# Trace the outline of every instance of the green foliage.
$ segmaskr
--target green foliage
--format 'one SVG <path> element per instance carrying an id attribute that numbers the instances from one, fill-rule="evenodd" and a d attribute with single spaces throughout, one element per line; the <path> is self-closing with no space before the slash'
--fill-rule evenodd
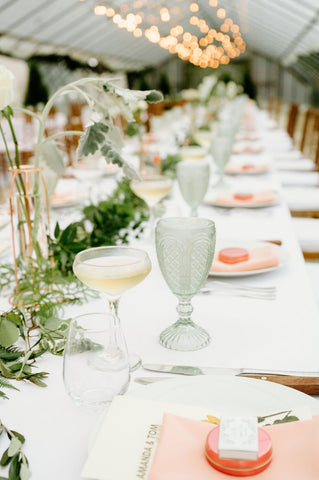
<path id="1" fill-rule="evenodd" d="M 163 71 L 160 76 L 158 89 L 166 96 L 170 94 L 171 87 L 169 82 L 168 77 Z"/>
<path id="2" fill-rule="evenodd" d="M 261 417 L 261 416 L 257 417 L 258 423 L 263 423 L 266 419 L 270 418 L 272 419 L 270 423 L 266 425 L 270 425 L 279 424 L 292 422 L 301 420 L 296 416 L 290 414 L 293 412 L 289 410 L 287 411 L 283 411 Z M 278 418 L 273 419 L 275 418 L 274 417 L 280 417 Z M 284 415 L 283 417 L 281 416 Z"/>
<path id="3" fill-rule="evenodd" d="M 48 100 L 48 90 L 46 86 L 43 82 L 41 73 L 38 64 L 34 60 L 29 63 L 30 72 L 29 70 L 29 81 L 26 98 L 25 99 L 25 105 L 30 105 L 35 106 L 40 103 L 44 103 L 45 104 Z"/>
<path id="4" fill-rule="evenodd" d="M 109 131 L 109 127 L 107 124 L 100 122 L 96 122 L 86 128 L 85 132 L 82 136 L 79 141 L 78 152 L 78 157 L 87 156 L 90 154 L 95 154 L 99 150 L 100 146 L 104 142 L 106 135 Z"/>
<path id="5" fill-rule="evenodd" d="M 131 122 L 129 123 L 128 123 L 125 130 L 125 134 L 128 136 L 132 137 L 139 134 L 140 125 L 136 122 Z"/>
<path id="6" fill-rule="evenodd" d="M 181 159 L 180 155 L 176 154 L 168 154 L 165 158 L 161 160 L 161 169 L 163 174 L 168 175 L 174 178 L 176 177 L 176 169 L 177 165 L 181 160 Z"/>
<path id="7" fill-rule="evenodd" d="M 28 466 L 28 461 L 26 456 L 23 450 L 23 446 L 25 442 L 24 436 L 20 433 L 13 430 L 8 429 L 0 420 L 0 436 L 5 433 L 9 439 L 9 443 L 8 448 L 4 452 L 0 460 L 0 467 L 9 467 L 9 477 L 0 477 L 0 479 L 9 480 L 27 480 L 31 477 L 31 473 Z"/>
<path id="8" fill-rule="evenodd" d="M 83 220 L 71 224 L 62 231 L 57 223 L 54 234 L 54 239 L 49 239 L 49 248 L 53 254 L 54 260 L 56 266 L 62 274 L 66 275 L 72 272 L 72 267 L 75 255 L 80 251 L 90 247 L 118 245 L 128 243 L 130 234 L 138 238 L 141 231 L 143 222 L 147 220 L 148 216 L 148 209 L 144 201 L 139 198 L 131 191 L 128 180 L 124 180 L 117 185 L 117 187 L 114 192 L 107 200 L 101 201 L 96 205 L 90 205 L 84 208 L 83 213 Z"/>

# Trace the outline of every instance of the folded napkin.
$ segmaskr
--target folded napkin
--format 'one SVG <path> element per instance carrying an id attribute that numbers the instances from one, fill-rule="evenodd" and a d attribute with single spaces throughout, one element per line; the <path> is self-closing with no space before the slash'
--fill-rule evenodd
<path id="1" fill-rule="evenodd" d="M 249 258 L 248 260 L 233 264 L 224 263 L 219 260 L 218 259 L 219 252 L 217 251 L 215 254 L 212 266 L 210 272 L 236 272 L 256 270 L 268 268 L 275 267 L 279 265 L 279 260 L 277 252 L 277 247 L 274 245 L 267 246 L 256 248 L 249 251 Z"/>
<path id="2" fill-rule="evenodd" d="M 86 197 L 86 193 L 84 192 L 55 192 L 51 197 L 51 206 L 56 207 L 71 204 L 69 203 L 77 202 L 82 200 Z"/>
<path id="3" fill-rule="evenodd" d="M 212 425 L 198 421 L 184 418 L 165 413 L 158 445 L 148 480 L 224 480 L 229 477 L 210 466 L 205 457 L 204 449 L 207 434 L 211 431 Z M 269 467 L 257 475 L 258 480 L 319 480 L 319 458 L 318 454 L 319 436 L 319 415 L 311 420 L 287 423 L 264 427 L 272 440 L 273 457 Z"/>
<path id="4" fill-rule="evenodd" d="M 230 192 L 223 192 L 218 195 L 215 201 L 216 204 L 222 204 L 232 206 L 257 206 L 260 204 L 264 204 L 273 203 L 276 198 L 274 190 L 266 190 L 268 191 L 259 192 L 252 194 L 252 197 L 246 198 L 236 198 L 236 193 Z"/>
<path id="5" fill-rule="evenodd" d="M 241 164 L 243 165 L 237 164 L 232 164 L 232 163 L 227 165 L 226 169 L 226 173 L 234 173 L 232 174 L 241 173 L 257 173 L 266 172 L 269 168 L 269 164 L 262 164 L 258 165 L 252 164 Z"/>
<path id="6" fill-rule="evenodd" d="M 234 154 L 249 153 L 261 153 L 263 150 L 264 152 L 264 146 L 260 145 L 245 145 L 247 146 L 234 145 L 233 149 L 232 150 Z"/>

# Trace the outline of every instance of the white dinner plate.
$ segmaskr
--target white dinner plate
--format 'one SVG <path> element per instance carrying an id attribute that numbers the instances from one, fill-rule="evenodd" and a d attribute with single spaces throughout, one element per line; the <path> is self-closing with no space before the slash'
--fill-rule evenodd
<path id="1" fill-rule="evenodd" d="M 319 413 L 319 403 L 316 399 L 294 389 L 266 381 L 227 375 L 202 375 L 183 377 L 160 381 L 134 390 L 131 395 L 161 402 L 167 402 L 201 406 L 220 411 L 224 414 L 241 415 L 265 415 L 295 408 L 308 407 L 314 415 Z"/>
<path id="2" fill-rule="evenodd" d="M 0 229 L 4 228 L 5 227 L 9 224 L 11 219 L 10 215 L 6 214 L 2 214 L 1 216 L 0 214 Z"/>
<path id="3" fill-rule="evenodd" d="M 87 192 L 70 192 L 65 194 L 65 196 L 58 198 L 60 197 L 53 197 L 51 200 L 51 207 L 53 208 L 57 208 L 70 207 L 78 204 L 84 201 L 88 196 Z"/>
<path id="4" fill-rule="evenodd" d="M 252 209 L 270 207 L 277 205 L 280 203 L 280 198 L 279 194 L 275 191 L 275 197 L 274 201 L 270 202 L 258 203 L 260 204 L 254 205 L 244 204 L 244 203 L 240 205 L 233 205 L 226 203 L 217 202 L 218 194 L 219 193 L 214 192 L 210 192 L 205 196 L 204 201 L 204 203 L 208 205 L 213 206 L 225 208 L 247 208 Z"/>
<path id="5" fill-rule="evenodd" d="M 225 174 L 233 176 L 241 175 L 245 176 L 258 175 L 262 175 L 270 172 L 270 167 L 271 166 L 267 165 L 267 168 L 261 170 L 251 169 L 242 169 L 238 171 L 228 171 L 226 166 Z"/>
<path id="6" fill-rule="evenodd" d="M 209 272 L 209 276 L 218 277 L 240 277 L 263 274 L 277 269 L 287 264 L 289 258 L 286 250 L 281 246 L 274 245 L 276 246 L 279 259 L 279 265 L 277 266 L 255 270 L 251 270 L 236 272 Z M 253 249 L 273 245 L 269 242 L 258 241 L 250 240 L 236 240 L 227 239 L 223 240 L 217 241 L 216 247 L 216 251 L 226 248 L 236 247 L 245 249 L 249 251 Z"/>
<path id="7" fill-rule="evenodd" d="M 11 247 L 11 242 L 8 240 L 0 240 L 0 256 L 4 255 L 8 253 Z"/>

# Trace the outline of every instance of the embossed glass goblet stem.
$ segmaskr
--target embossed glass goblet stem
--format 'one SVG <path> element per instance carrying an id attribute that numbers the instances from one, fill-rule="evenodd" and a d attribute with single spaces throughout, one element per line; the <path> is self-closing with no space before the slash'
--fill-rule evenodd
<path id="1" fill-rule="evenodd" d="M 190 212 L 190 216 L 197 216 L 197 210 L 203 199 L 207 191 L 209 183 L 209 178 L 210 170 L 208 162 L 204 160 L 199 160 L 195 161 L 189 160 L 178 162 L 177 169 L 177 177 L 180 190 L 185 201 L 189 206 L 191 210 Z"/>
<path id="2" fill-rule="evenodd" d="M 162 218 L 157 224 L 155 232 L 156 250 L 160 268 L 166 283 L 178 299 L 177 310 L 179 317 L 175 324 L 165 329 L 160 335 L 160 344 L 167 348 L 183 351 L 191 351 L 200 349 L 206 346 L 210 340 L 208 332 L 194 323 L 191 319 L 193 308 L 191 304 L 191 299 L 200 289 L 206 279 L 212 263 L 215 246 L 215 226 L 213 221 L 203 218 L 178 218 Z"/>

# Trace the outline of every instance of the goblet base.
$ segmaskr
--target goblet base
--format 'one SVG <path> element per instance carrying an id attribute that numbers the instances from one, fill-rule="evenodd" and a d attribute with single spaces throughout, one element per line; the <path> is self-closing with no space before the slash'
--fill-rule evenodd
<path id="1" fill-rule="evenodd" d="M 206 330 L 191 321 L 186 323 L 178 321 L 171 326 L 165 329 L 160 335 L 159 341 L 162 346 L 169 349 L 180 351 L 193 351 L 201 349 L 207 346 L 210 342 L 210 335 Z"/>

